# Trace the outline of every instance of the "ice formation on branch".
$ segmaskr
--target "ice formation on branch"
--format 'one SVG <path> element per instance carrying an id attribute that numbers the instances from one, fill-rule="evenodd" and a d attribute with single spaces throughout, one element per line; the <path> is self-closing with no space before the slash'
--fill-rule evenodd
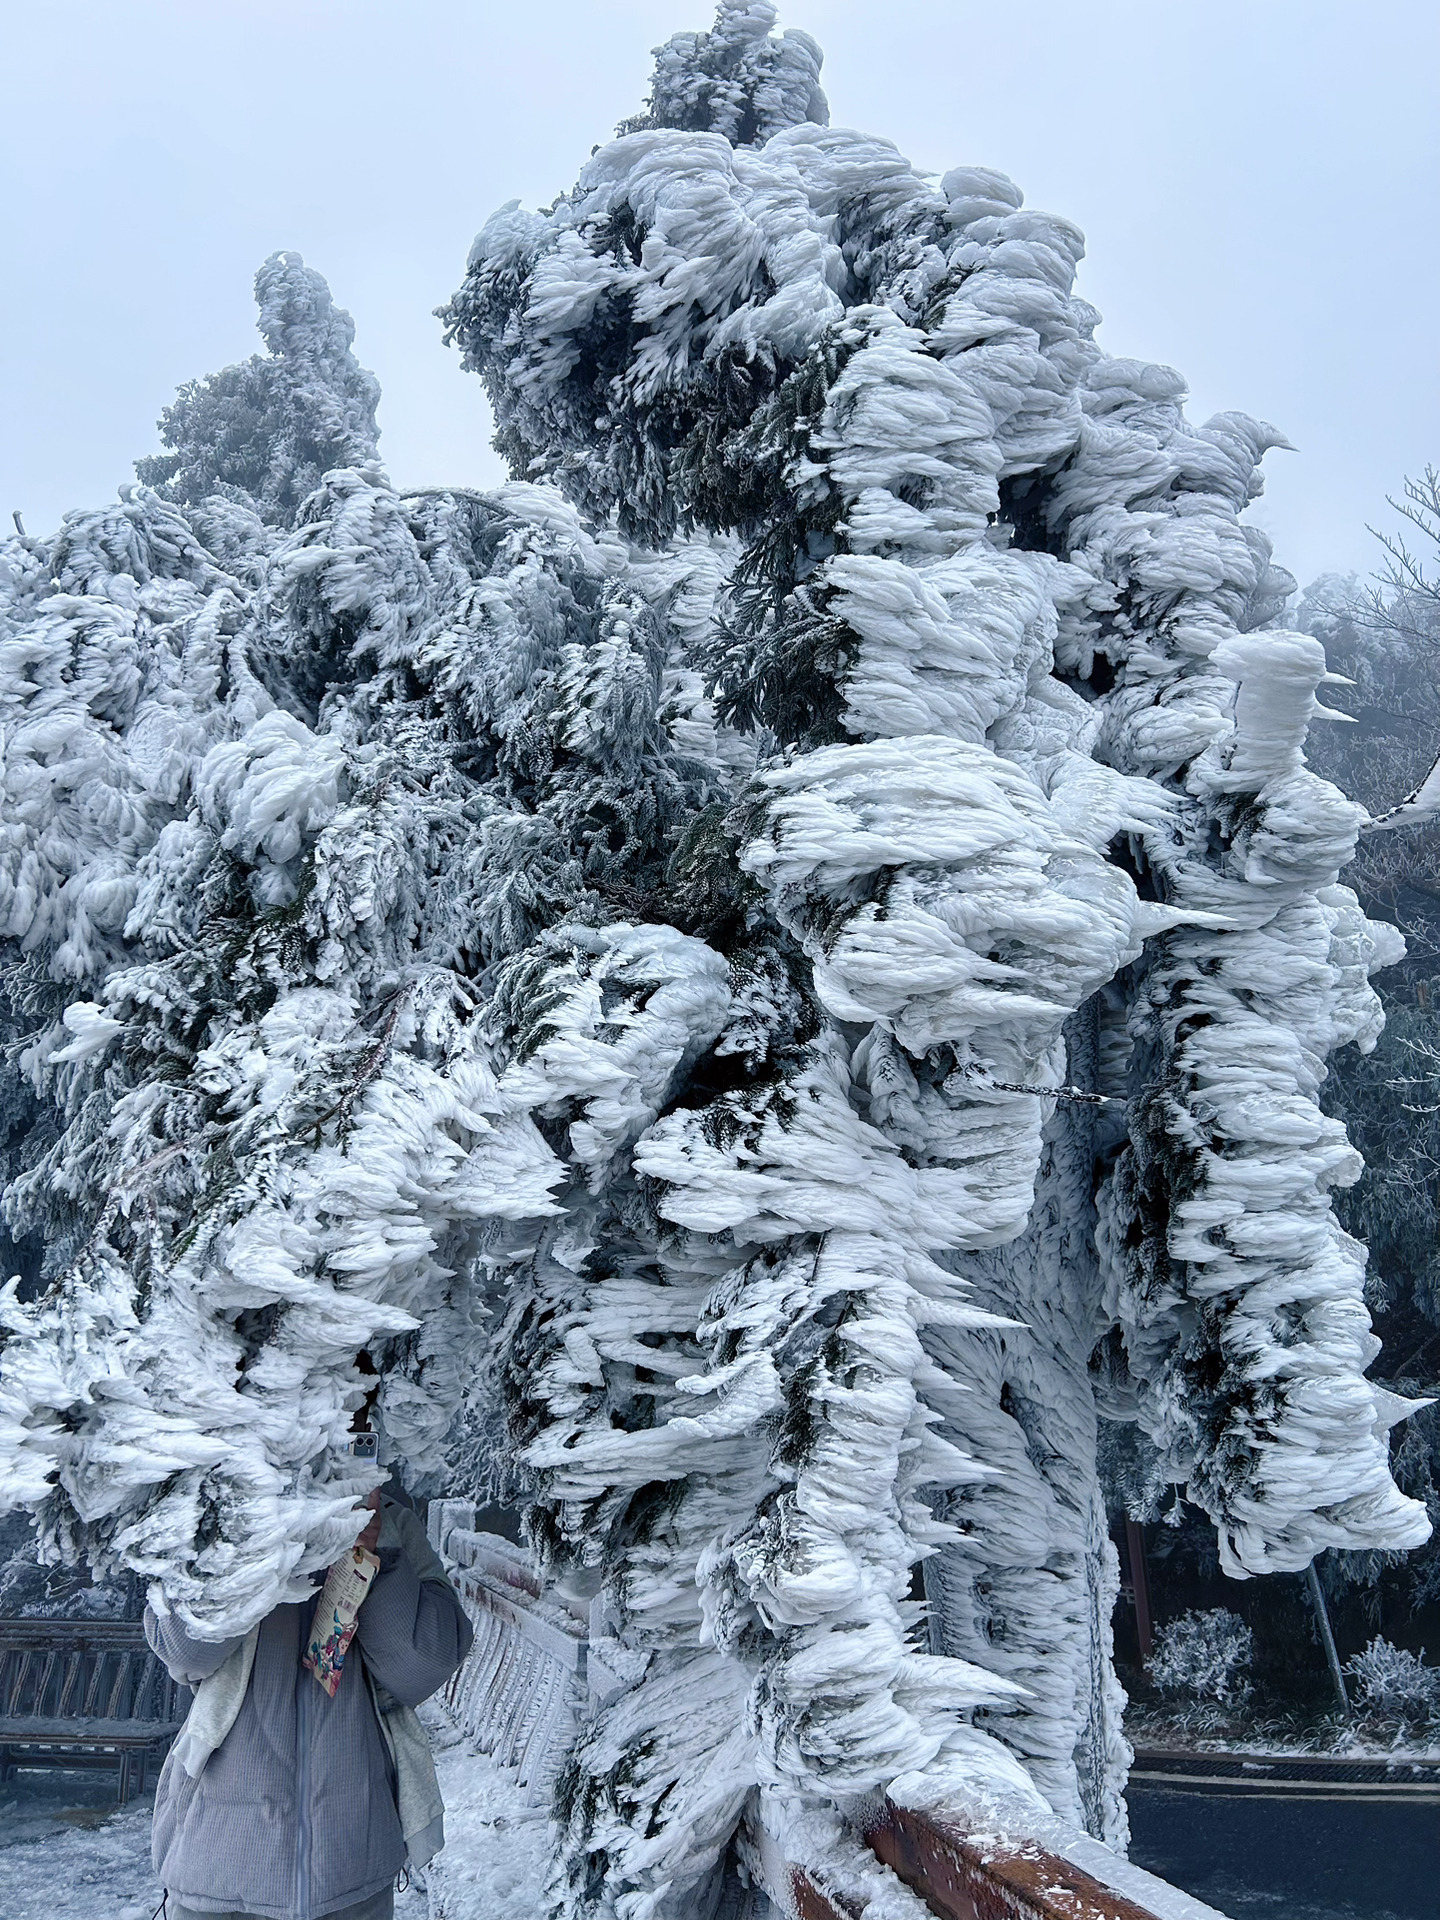
<path id="1" fill-rule="evenodd" d="M 988 1786 L 1123 1841 L 1124 1746 L 1108 1629 L 1118 1576 L 1095 1466 L 1099 1418 L 1139 1421 L 1172 1477 L 1214 1517 L 1232 1571 L 1302 1566 L 1323 1546 L 1405 1547 L 1426 1522 L 1391 1482 L 1357 1247 L 1338 1230 L 1327 1195 L 1359 1162 L 1316 1098 L 1327 1050 L 1378 1032 L 1368 973 L 1396 951 L 1338 883 L 1362 815 L 1303 763 L 1325 665 L 1318 643 L 1276 626 L 1290 583 L 1242 516 L 1275 433 L 1237 414 L 1190 426 L 1175 373 L 1103 354 L 1073 282 L 1082 238 L 981 167 L 925 178 L 887 142 L 828 126 L 813 42 L 772 33 L 774 8 L 725 0 L 713 30 L 661 48 L 650 104 L 544 214 L 505 209 L 480 233 L 446 326 L 490 391 L 516 480 L 492 494 L 396 494 L 371 461 L 373 392 L 323 291 L 285 255 L 261 296 L 287 315 L 275 362 L 186 391 L 168 485 L 7 548 L 0 634 L 6 793 L 0 879 L 14 1039 L 10 1111 L 31 1125 L 6 1202 L 12 1232 L 45 1231 L 48 1292 L 6 1297 L 0 1444 L 6 1498 L 35 1505 L 55 1546 L 135 1568 L 201 1633 L 247 1626 L 336 1551 L 370 1475 L 341 1450 L 370 1366 L 387 1447 L 417 1483 L 462 1466 L 523 1503 L 547 1570 L 592 1594 L 619 1692 L 586 1727 L 557 1793 L 556 1913 L 645 1919 L 700 1913 L 763 1829 L 839 1859 L 841 1802 L 902 1780 L 913 1798 Z M 325 414 L 352 435 L 321 479 L 297 421 Z"/>

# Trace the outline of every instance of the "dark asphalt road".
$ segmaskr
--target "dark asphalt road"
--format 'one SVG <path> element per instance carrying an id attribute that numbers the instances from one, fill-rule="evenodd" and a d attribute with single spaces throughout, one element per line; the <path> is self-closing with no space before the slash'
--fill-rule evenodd
<path id="1" fill-rule="evenodd" d="M 1128 1796 L 1133 1839 L 1130 1858 L 1239 1920 L 1440 1920 L 1440 1797 L 1407 1804 L 1343 1790 L 1298 1792 L 1292 1799 L 1280 1787 L 1260 1798 L 1219 1789 L 1214 1794 L 1132 1781 Z"/>

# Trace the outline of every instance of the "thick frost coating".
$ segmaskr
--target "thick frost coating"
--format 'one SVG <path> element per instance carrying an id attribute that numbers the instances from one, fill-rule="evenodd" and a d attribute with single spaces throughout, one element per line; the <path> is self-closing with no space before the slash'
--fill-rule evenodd
<path id="1" fill-rule="evenodd" d="M 355 330 L 349 314 L 333 305 L 327 282 L 294 252 L 280 252 L 268 259 L 256 274 L 255 293 L 268 352 L 186 386 L 162 415 L 158 426 L 168 452 L 136 461 L 138 477 L 173 502 L 195 507 L 217 493 L 253 505 L 266 521 L 290 526 L 299 505 L 329 468 L 359 465 L 374 457 L 378 439 L 375 417 L 380 385 L 350 352 Z"/>
<path id="2" fill-rule="evenodd" d="M 818 83 L 822 54 L 810 36 L 794 29 L 773 35 L 778 9 L 772 0 L 722 0 L 713 29 L 707 33 L 681 33 L 655 52 L 656 68 L 646 112 L 626 124 L 626 132 L 655 127 L 717 132 L 736 145 L 762 145 L 777 132 L 800 121 L 828 122 L 828 105 Z"/>
<path id="3" fill-rule="evenodd" d="M 18 1073 L 44 1115 L 5 1202 L 13 1229 L 44 1231 L 52 1291 L 29 1305 L 10 1288 L 0 1410 L 6 1497 L 34 1504 L 55 1545 L 150 1573 L 156 1596 L 202 1633 L 229 1634 L 264 1613 L 354 1534 L 353 1499 L 375 1476 L 342 1453 L 366 1352 L 384 1375 L 378 1418 L 392 1452 L 423 1478 L 444 1470 L 443 1442 L 476 1365 L 487 1245 L 505 1222 L 543 1222 L 566 1172 L 531 1117 L 535 1090 L 502 1086 L 484 1028 L 483 971 L 552 921 L 578 914 L 577 940 L 609 914 L 603 887 L 647 886 L 671 819 L 706 802 L 710 774 L 669 750 L 663 732 L 664 678 L 653 616 L 559 499 L 520 487 L 487 503 L 400 499 L 376 478 L 341 469 L 304 506 L 296 532 L 276 543 L 255 532 L 253 588 L 218 568 L 178 510 L 141 490 L 110 515 L 72 516 L 52 545 L 13 543 L 8 648 L 4 892 Z M 635 1046 L 640 1103 L 666 1076 L 659 1010 Z M 699 998 L 717 1027 L 726 1003 L 724 960 L 702 947 L 710 972 Z M 619 1096 L 594 1116 L 598 1140 L 631 1124 Z"/>
<path id="4" fill-rule="evenodd" d="M 1327 1048 L 1372 1037 L 1378 1010 L 1363 976 L 1394 954 L 1337 885 L 1359 816 L 1300 759 L 1323 668 L 1314 644 L 1270 628 L 1290 584 L 1240 516 L 1274 431 L 1232 414 L 1191 429 L 1172 371 L 1104 357 L 1072 285 L 1081 237 L 986 169 L 957 168 L 935 188 L 883 142 L 794 119 L 766 140 L 700 108 L 656 111 L 597 153 L 548 215 L 500 214 L 481 235 L 447 321 L 492 392 L 507 453 L 647 543 L 693 528 L 739 539 L 719 627 L 696 637 L 717 717 L 756 736 L 761 766 L 733 827 L 763 915 L 798 948 L 821 1032 L 764 1093 L 730 1089 L 660 1121 L 634 1155 L 666 1217 L 691 1234 L 755 1242 L 780 1272 L 796 1236 L 881 1235 L 902 1260 L 937 1251 L 1028 1331 L 928 1331 L 923 1340 L 966 1394 L 927 1388 L 973 1467 L 944 1502 L 966 1532 L 934 1565 L 936 1644 L 1034 1688 L 986 1711 L 1057 1808 L 1117 1837 L 1124 1765 L 1106 1624 L 1116 1576 L 1094 1473 L 1096 1375 L 1107 1413 L 1141 1419 L 1180 1480 L 1216 1516 L 1231 1566 L 1297 1565 L 1323 1545 L 1413 1541 L 1425 1521 L 1391 1484 L 1368 1363 L 1359 1269 L 1333 1222 L 1324 1189 L 1357 1167 L 1314 1100 Z M 736 1521 L 698 1563 L 709 1631 L 740 1653 L 777 1626 L 767 1570 L 800 1551 L 810 1590 L 855 1591 L 828 1531 L 777 1519 L 761 1482 L 753 1522 Z M 804 1790 L 851 1790 L 810 1754 L 823 1693 L 787 1694 L 761 1665 L 751 1713 L 770 1782 L 784 1753 Z M 688 1462 L 684 1513 L 711 1428 L 679 1416 L 646 1429 L 647 1472 Z M 663 51 L 655 101 L 709 100 L 698 40 Z M 1112 1103 L 1056 1113 L 1039 1095 L 1069 1080 Z M 818 1451 L 832 1413 L 807 1388 L 805 1430 Z M 1177 1115 L 1148 1191 L 1163 1098 Z M 1179 1125 L 1180 1087 L 1193 1083 L 1206 1117 Z M 1215 1114 L 1224 1057 L 1243 1074 Z M 1232 963 L 1246 998 L 1223 1002 L 1220 978 Z M 580 1824 L 570 1843 L 593 1862 L 596 1830 Z M 912 1556 L 937 1540 L 907 1521 Z M 1096 1243 L 1095 1158 L 1106 1172 Z M 1024 1232 L 1043 1161 L 1042 1207 Z"/>
<path id="5" fill-rule="evenodd" d="M 0 692 L 9 713 L 1 900 L 14 950 L 15 1111 L 44 1116 L 6 1206 L 50 1238 L 50 1293 L 7 1302 L 0 1463 L 57 1543 L 145 1568 L 160 1599 L 215 1635 L 249 1622 L 334 1551 L 366 1476 L 339 1449 L 372 1364 L 387 1443 L 416 1477 L 460 1470 L 523 1503 L 547 1570 L 591 1597 L 598 1656 L 619 1687 L 585 1729 L 557 1793 L 556 1914 L 671 1920 L 709 1910 L 724 1874 L 779 1834 L 897 1914 L 909 1898 L 848 1855 L 836 1807 L 904 1776 L 909 1794 L 1021 1797 L 1122 1841 L 1125 1750 L 1107 1624 L 1118 1578 L 1095 1467 L 1099 1417 L 1138 1420 L 1242 1570 L 1303 1565 L 1321 1546 L 1403 1547 L 1425 1524 L 1390 1482 L 1356 1247 L 1337 1231 L 1327 1196 L 1359 1163 L 1316 1099 L 1326 1051 L 1379 1030 L 1367 974 L 1396 951 L 1337 882 L 1362 816 L 1302 760 L 1324 666 L 1317 643 L 1274 627 L 1290 584 L 1241 517 L 1275 432 L 1234 414 L 1191 428 L 1177 374 L 1102 354 L 1072 283 L 1082 239 L 982 167 L 925 179 L 888 143 L 827 126 L 812 43 L 773 35 L 770 5 L 722 5 L 715 29 L 662 48 L 650 105 L 543 215 L 504 209 L 482 231 L 446 323 L 490 389 L 516 480 L 492 495 L 396 495 L 372 464 L 336 466 L 290 517 L 228 474 L 198 412 L 196 470 L 227 484 L 183 512 L 148 491 L 7 552 Z M 289 458 L 278 415 L 261 466 Z"/>

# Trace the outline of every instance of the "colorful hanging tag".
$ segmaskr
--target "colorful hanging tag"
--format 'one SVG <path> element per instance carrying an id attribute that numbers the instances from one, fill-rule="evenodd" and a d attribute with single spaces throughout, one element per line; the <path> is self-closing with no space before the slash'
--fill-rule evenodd
<path id="1" fill-rule="evenodd" d="M 332 1699 L 339 1686 L 347 1650 L 357 1628 L 359 1610 L 380 1563 L 376 1556 L 357 1544 L 331 1566 L 315 1608 L 304 1664 Z"/>

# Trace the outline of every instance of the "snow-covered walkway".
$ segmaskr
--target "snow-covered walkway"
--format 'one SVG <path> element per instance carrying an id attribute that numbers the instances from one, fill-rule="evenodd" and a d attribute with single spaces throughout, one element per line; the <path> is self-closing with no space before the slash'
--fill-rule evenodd
<path id="1" fill-rule="evenodd" d="M 151 1795 L 121 1811 L 107 1812 L 107 1796 L 114 1791 L 110 1776 L 57 1773 L 31 1773 L 11 1779 L 0 1794 L 0 1920 L 150 1920 L 162 1897 L 150 1867 Z M 430 1894 L 416 1887 L 396 1897 L 396 1920 L 539 1920 L 545 1825 L 543 1813 L 528 1806 L 508 1773 L 468 1749 L 464 1736 L 437 1712 L 428 1716 L 447 1810 L 447 1847 L 432 1865 Z"/>

